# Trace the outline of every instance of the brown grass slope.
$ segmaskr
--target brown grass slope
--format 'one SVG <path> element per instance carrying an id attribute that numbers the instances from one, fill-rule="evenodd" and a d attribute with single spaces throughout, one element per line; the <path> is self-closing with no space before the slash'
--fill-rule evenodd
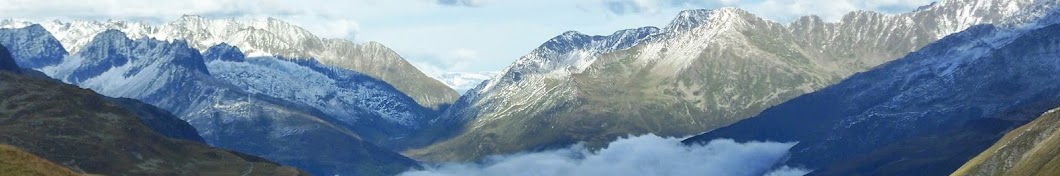
<path id="1" fill-rule="evenodd" d="M 966 163 L 951 175 L 955 176 L 972 175 L 1004 175 L 1027 176 L 1036 175 L 1047 176 L 1060 175 L 1060 129 L 1060 113 L 1057 108 L 1045 113 L 1033 121 L 1009 132 L 1005 136 L 983 152 Z"/>
<path id="2" fill-rule="evenodd" d="M 60 165 L 56 164 L 32 154 L 26 152 L 13 146 L 0 144 L 0 175 L 40 176 L 77 176 L 78 174 Z"/>

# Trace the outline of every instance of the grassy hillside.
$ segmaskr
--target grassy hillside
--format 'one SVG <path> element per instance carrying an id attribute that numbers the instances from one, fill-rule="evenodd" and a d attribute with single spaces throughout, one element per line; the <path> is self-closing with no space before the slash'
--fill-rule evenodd
<path id="1" fill-rule="evenodd" d="M 157 133 L 143 124 L 137 116 L 118 105 L 91 91 L 50 81 L 29 78 L 8 72 L 0 72 L 0 98 L 0 118 L 0 142 L 23 149 L 27 152 L 56 163 L 78 172 L 110 175 L 304 175 L 297 169 L 283 166 L 259 157 L 213 148 L 204 144 L 185 140 L 171 139 Z M 41 164 L 33 164 L 23 168 L 30 172 L 40 167 L 48 167 Z M 60 173 L 59 169 L 48 169 Z M 47 175 L 54 175 L 50 173 L 41 173 Z"/>
<path id="2" fill-rule="evenodd" d="M 951 175 L 955 176 L 972 175 L 1016 175 L 1021 176 L 1040 175 L 1044 176 L 1055 175 L 1060 175 L 1060 129 L 1060 112 L 1055 109 L 1041 115 L 1035 120 L 1008 133 L 988 149 L 972 159 Z"/>
<path id="3" fill-rule="evenodd" d="M 32 154 L 13 146 L 0 144 L 0 173 L 11 175 L 30 176 L 74 176 L 81 175 L 64 167 Z"/>

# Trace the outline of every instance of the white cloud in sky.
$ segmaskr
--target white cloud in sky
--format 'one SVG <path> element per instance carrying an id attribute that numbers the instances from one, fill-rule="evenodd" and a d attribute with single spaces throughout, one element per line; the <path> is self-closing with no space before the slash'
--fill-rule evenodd
<path id="1" fill-rule="evenodd" d="M 424 170 L 407 172 L 399 175 L 406 176 L 472 176 L 505 175 L 519 176 L 588 175 L 638 176 L 645 175 L 682 176 L 716 175 L 739 176 L 751 176 L 766 175 L 777 176 L 802 175 L 808 173 L 808 170 L 784 167 L 774 170 L 774 165 L 784 158 L 794 143 L 758 142 L 738 143 L 729 139 L 716 139 L 704 145 L 683 145 L 678 138 L 666 138 L 648 134 L 635 137 L 623 138 L 610 143 L 608 147 L 592 153 L 580 145 L 556 150 L 491 157 L 481 163 L 454 163 L 429 166 Z"/>
<path id="2" fill-rule="evenodd" d="M 471 65 L 475 62 L 480 60 L 478 52 L 474 50 L 463 48 L 460 48 L 453 50 L 446 56 L 442 58 L 443 64 L 453 70 L 461 70 L 465 69 Z"/>
<path id="3" fill-rule="evenodd" d="M 458 6 L 477 7 L 482 6 L 487 3 L 487 0 L 437 0 L 438 3 L 444 5 L 454 6 Z"/>
<path id="4" fill-rule="evenodd" d="M 211 18 L 256 18 L 273 17 L 302 27 L 321 37 L 353 39 L 358 42 L 377 41 L 395 50 L 412 63 L 429 64 L 443 72 L 452 71 L 472 72 L 500 70 L 537 47 L 547 40 L 566 31 L 575 30 L 588 34 L 606 35 L 618 30 L 648 26 L 664 26 L 681 10 L 697 8 L 740 7 L 766 18 L 781 22 L 810 14 L 818 14 L 827 19 L 837 18 L 850 11 L 859 9 L 892 12 L 910 11 L 933 0 L 684 0 L 154 0 L 150 1 L 136 0 L 0 0 L 0 13 L 6 18 L 15 18 L 36 21 L 84 19 L 91 20 L 105 20 L 109 19 L 139 21 L 158 24 L 174 20 L 185 14 L 199 15 Z M 459 50 L 473 51 L 475 57 L 455 57 L 452 53 Z"/>
<path id="5" fill-rule="evenodd" d="M 470 69 L 478 63 L 483 62 L 487 62 L 489 61 L 480 56 L 479 52 L 476 50 L 465 48 L 455 48 L 445 51 L 440 51 L 432 49 L 428 50 L 432 59 L 428 60 L 416 59 L 409 62 L 426 74 L 435 76 L 450 72 Z"/>
<path id="6" fill-rule="evenodd" d="M 612 12 L 621 15 L 627 14 L 646 13 L 658 13 L 658 8 L 656 2 L 653 0 L 607 0 L 603 2 L 607 8 Z"/>

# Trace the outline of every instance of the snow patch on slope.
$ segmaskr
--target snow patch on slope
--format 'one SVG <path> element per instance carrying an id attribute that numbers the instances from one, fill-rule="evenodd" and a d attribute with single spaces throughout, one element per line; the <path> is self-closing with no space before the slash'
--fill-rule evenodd
<path id="1" fill-rule="evenodd" d="M 313 106 L 330 115 L 334 116 L 347 123 L 354 124 L 361 117 L 371 114 L 408 127 L 418 127 L 418 122 L 425 116 L 416 110 L 412 98 L 402 97 L 398 91 L 381 82 L 362 74 L 347 70 L 323 66 L 316 62 L 298 63 L 294 61 L 270 57 L 249 58 L 243 62 L 238 62 L 215 60 L 208 62 L 207 66 L 213 75 L 219 79 L 228 81 L 250 93 L 256 93 L 268 95 L 294 102 Z M 322 69 L 329 72 L 324 72 L 316 69 Z"/>

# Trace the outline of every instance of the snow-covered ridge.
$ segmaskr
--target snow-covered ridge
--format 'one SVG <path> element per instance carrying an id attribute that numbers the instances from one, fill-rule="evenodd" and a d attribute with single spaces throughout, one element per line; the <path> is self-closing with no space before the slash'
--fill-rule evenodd
<path id="1" fill-rule="evenodd" d="M 255 19 L 211 19 L 190 15 L 185 15 L 174 21 L 158 25 L 137 22 L 112 20 L 100 21 L 77 20 L 66 22 L 59 20 L 39 23 L 57 38 L 64 48 L 71 53 L 77 53 L 97 34 L 110 28 L 124 32 L 130 39 L 143 39 L 150 38 L 165 41 L 183 40 L 200 52 L 204 52 L 210 47 L 221 43 L 225 43 L 238 47 L 249 57 L 266 57 L 270 56 L 316 60 L 324 64 L 357 71 L 375 78 L 381 79 L 414 98 L 422 106 L 432 107 L 453 102 L 459 95 L 448 87 L 424 74 L 402 58 L 399 54 L 379 43 L 371 42 L 360 44 L 344 39 L 335 39 L 321 38 L 300 27 L 273 18 Z M 34 23 L 22 20 L 1 20 L 0 28 L 15 28 Z"/>
<path id="2" fill-rule="evenodd" d="M 150 25 L 146 23 L 114 20 L 100 21 L 78 20 L 67 22 L 56 20 L 40 23 L 43 26 L 57 38 L 69 52 L 75 53 L 85 46 L 91 40 L 93 36 L 108 29 L 115 29 L 123 32 L 131 39 L 152 38 L 165 41 L 182 40 L 191 41 L 193 47 L 204 52 L 208 47 L 222 43 L 229 43 L 244 48 L 248 48 L 253 44 L 277 44 L 281 43 L 290 44 L 302 43 L 311 40 L 321 40 L 302 28 L 271 18 L 242 20 L 236 19 L 228 19 L 212 20 L 197 16 L 187 15 L 172 22 L 161 25 Z M 0 27 L 7 28 L 19 28 L 35 22 L 7 19 L 0 22 Z M 258 46 L 257 49 L 244 49 L 252 51 L 247 53 L 264 52 Z M 246 38 L 252 35 L 257 38 Z M 285 46 L 293 49 L 294 46 Z"/>
<path id="3" fill-rule="evenodd" d="M 27 24 L 15 24 L 18 26 L 26 25 L 21 28 L 0 28 L 0 43 L 7 47 L 12 53 L 14 58 L 22 58 L 15 61 L 20 67 L 30 69 L 38 69 L 45 66 L 54 65 L 62 62 L 62 57 L 68 54 L 63 48 L 57 39 L 56 41 L 44 28 L 39 25 Z"/>
<path id="4" fill-rule="evenodd" d="M 635 56 L 639 65 L 654 64 L 655 72 L 662 74 L 675 74 L 687 67 L 706 48 L 717 48 L 742 38 L 738 31 L 752 29 L 768 29 L 779 28 L 800 40 L 816 40 L 806 45 L 819 47 L 821 53 L 830 52 L 850 52 L 852 45 L 876 46 L 882 44 L 895 44 L 901 50 L 913 51 L 923 42 L 917 40 L 934 40 L 976 24 L 993 23 L 1022 23 L 1035 18 L 1054 8 L 1060 1 L 1043 0 L 944 0 L 912 12 L 897 14 L 884 14 L 867 11 L 850 12 L 839 22 L 826 22 L 815 16 L 808 16 L 786 25 L 760 18 L 746 11 L 735 8 L 688 10 L 682 12 L 668 25 L 662 29 L 651 27 L 623 30 L 607 36 L 592 36 L 573 31 L 565 32 L 549 40 L 539 47 L 516 61 L 493 78 L 479 86 L 468 99 L 474 99 L 495 96 L 499 99 L 523 90 L 534 91 L 545 90 L 539 86 L 547 79 L 563 79 L 574 73 L 580 73 L 594 63 L 599 55 L 630 48 L 636 45 L 643 48 L 646 55 Z M 846 61 L 857 65 L 852 67 L 870 67 L 895 57 L 886 57 L 862 59 L 862 61 Z M 851 69 L 850 63 L 824 63 L 825 67 L 841 74 Z M 918 30 L 927 30 L 931 35 L 917 34 Z M 897 41 L 896 36 L 907 37 L 902 41 Z M 881 33 L 892 33 L 888 36 L 880 36 Z"/>
<path id="5" fill-rule="evenodd" d="M 1031 21 L 1055 8 L 1060 2 L 1053 0 L 976 0 L 972 1 L 964 0 L 942 0 L 914 13 L 929 13 L 934 12 L 939 14 L 939 28 L 935 31 L 938 36 L 945 36 L 962 30 L 972 25 L 995 22 L 1003 22 L 999 25 L 1008 25 L 1025 23 Z"/>
<path id="6" fill-rule="evenodd" d="M 360 61 L 356 59 L 372 59 L 382 61 L 400 59 L 399 57 L 393 58 L 352 58 L 341 51 L 354 50 L 357 54 L 359 50 L 379 50 L 385 47 L 377 43 L 355 44 L 349 40 L 319 38 L 303 28 L 273 18 L 255 19 L 208 19 L 203 17 L 191 15 L 186 15 L 174 21 L 160 25 L 152 25 L 140 22 L 112 20 L 103 21 L 77 20 L 67 22 L 56 20 L 39 23 L 57 38 L 66 50 L 70 53 L 76 53 L 84 47 L 96 35 L 106 30 L 111 29 L 122 31 L 131 39 L 138 39 L 151 38 L 164 41 L 185 40 L 194 48 L 202 52 L 212 46 L 222 43 L 227 43 L 240 48 L 250 57 L 273 56 L 281 56 L 295 58 L 312 58 L 325 63 L 350 62 L 358 63 L 371 61 Z M 20 28 L 36 23 L 30 21 L 11 19 L 0 20 L 0 28 Z"/>

